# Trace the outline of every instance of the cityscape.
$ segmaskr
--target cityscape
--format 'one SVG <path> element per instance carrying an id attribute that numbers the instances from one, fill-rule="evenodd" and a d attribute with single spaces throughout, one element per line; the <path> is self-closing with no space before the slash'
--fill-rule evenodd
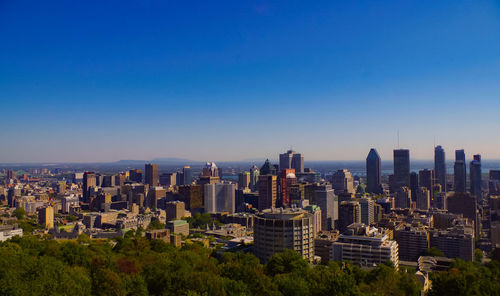
<path id="1" fill-rule="evenodd" d="M 168 296 L 360 296 L 467 296 L 500 295 L 500 1 L 491 0 L 457 1 L 408 0 L 404 1 L 284 1 L 278 0 L 228 1 L 169 0 L 41 1 L 0 1 L 0 269 L 0 296 Z"/>
<path id="2" fill-rule="evenodd" d="M 396 272 L 403 271 L 411 277 L 413 292 L 432 294 L 432 274 L 454 267 L 454 260 L 484 264 L 500 259 L 500 168 L 483 172 L 481 155 L 475 154 L 470 161 L 462 148 L 454 151 L 453 173 L 447 173 L 445 149 L 439 145 L 434 148 L 434 166 L 417 171 L 411 171 L 410 149 L 394 149 L 393 154 L 393 174 L 382 174 L 382 159 L 374 147 L 367 153 L 364 174 L 354 176 L 347 168 L 321 173 L 305 166 L 305 156 L 293 150 L 283 151 L 274 163 L 268 159 L 237 172 L 234 165 L 218 166 L 214 161 L 203 164 L 178 165 L 178 170 L 165 170 L 157 163 L 145 163 L 143 167 L 113 172 L 81 171 L 66 164 L 3 169 L 0 189 L 1 211 L 1 241 L 18 241 L 22 237 L 37 237 L 44 240 L 110 242 L 116 248 L 125 238 L 142 237 L 150 242 L 159 241 L 163 244 L 181 249 L 197 245 L 210 251 L 215 258 L 224 258 L 226 253 L 248 253 L 264 265 L 289 250 L 298 256 L 294 258 L 315 267 L 334 262 L 349 263 L 367 272 L 387 265 Z"/>

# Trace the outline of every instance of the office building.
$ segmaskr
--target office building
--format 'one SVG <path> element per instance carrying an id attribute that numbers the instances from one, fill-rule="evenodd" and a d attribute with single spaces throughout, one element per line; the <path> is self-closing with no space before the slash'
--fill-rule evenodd
<path id="1" fill-rule="evenodd" d="M 45 228 L 49 229 L 54 228 L 54 208 L 50 206 L 46 206 L 38 209 L 38 223 Z"/>
<path id="2" fill-rule="evenodd" d="M 457 226 L 444 230 L 436 230 L 431 233 L 430 238 L 430 246 L 438 249 L 442 251 L 447 258 L 459 258 L 466 261 L 470 261 L 474 260 L 474 249 L 475 251 L 474 232 L 472 227 L 464 226 Z"/>
<path id="3" fill-rule="evenodd" d="M 296 153 L 296 152 L 292 150 L 288 150 L 287 152 L 279 155 L 279 167 L 280 171 L 286 169 L 295 169 L 295 172 L 299 173 L 303 173 L 304 171 L 304 159 L 301 155 L 300 153 Z"/>
<path id="4" fill-rule="evenodd" d="M 268 175 L 259 175 L 259 196 L 258 207 L 260 211 L 267 209 L 276 207 L 277 195 L 277 175 L 272 175 L 266 174 Z"/>
<path id="5" fill-rule="evenodd" d="M 220 177 L 219 174 L 219 170 L 216 165 L 215 162 L 207 162 L 205 166 L 202 171 L 202 175 L 200 176 L 207 177 Z"/>
<path id="6" fill-rule="evenodd" d="M 338 238 L 333 244 L 332 249 L 332 256 L 331 260 L 336 261 L 348 261 L 356 265 L 369 268 L 386 263 L 387 261 L 391 261 L 394 265 L 395 269 L 398 270 L 399 266 L 398 246 L 397 242 L 390 240 L 387 234 L 379 232 L 376 228 L 369 227 L 362 224 L 352 224 Z"/>
<path id="7" fill-rule="evenodd" d="M 147 184 L 150 186 L 158 186 L 158 165 L 156 164 L 146 164 L 145 167 L 145 184 Z"/>
<path id="8" fill-rule="evenodd" d="M 348 226 L 354 223 L 361 223 L 361 211 L 359 202 L 355 201 L 344 201 L 340 203 L 339 208 L 338 230 L 342 233 L 348 228 Z"/>
<path id="9" fill-rule="evenodd" d="M 481 160 L 481 156 L 479 155 L 475 155 L 474 154 L 473 159 L 470 163 L 470 193 L 474 196 L 476 197 L 478 203 L 482 205 L 482 183 Z"/>
<path id="10" fill-rule="evenodd" d="M 425 187 L 420 187 L 417 189 L 416 196 L 416 208 L 419 209 L 424 210 L 428 210 L 430 207 L 430 191 Z"/>
<path id="11" fill-rule="evenodd" d="M 409 150 L 405 149 L 397 149 L 393 151 L 394 163 L 394 168 L 393 187 L 393 191 L 397 190 L 402 187 L 409 187 L 410 179 L 410 157 Z"/>
<path id="12" fill-rule="evenodd" d="M 235 211 L 235 194 L 236 188 L 235 184 L 219 183 L 214 184 L 204 184 L 204 208 L 206 213 L 216 213 L 227 212 L 232 215 Z"/>
<path id="13" fill-rule="evenodd" d="M 343 193 L 354 193 L 354 180 L 351 174 L 348 170 L 344 169 L 340 169 L 342 170 L 337 170 L 332 176 L 332 186 L 335 191 L 336 194 Z"/>
<path id="14" fill-rule="evenodd" d="M 374 216 L 374 207 L 375 203 L 373 199 L 367 198 L 361 198 L 356 200 L 359 202 L 360 207 L 361 223 L 366 224 L 364 225 L 369 225 L 373 222 L 374 222 L 375 217 Z"/>
<path id="15" fill-rule="evenodd" d="M 472 195 L 468 193 L 450 192 L 446 197 L 446 204 L 447 210 L 451 213 L 458 214 L 462 214 L 464 218 L 470 219 L 468 220 L 477 226 L 478 223 L 476 206 L 477 202 L 475 196 L 470 196 Z"/>
<path id="16" fill-rule="evenodd" d="M 304 210 L 312 214 L 313 215 L 314 231 L 314 237 L 316 237 L 318 233 L 322 231 L 322 215 L 320 207 L 316 205 L 309 205 L 305 207 L 304 206 Z"/>
<path id="17" fill-rule="evenodd" d="M 253 191 L 257 191 L 258 189 L 258 183 L 260 172 L 259 168 L 255 165 L 254 164 L 250 170 L 250 189 Z"/>
<path id="18" fill-rule="evenodd" d="M 420 256 L 424 255 L 430 244 L 429 239 L 429 234 L 427 229 L 422 226 L 418 226 L 404 225 L 394 231 L 394 238 L 397 242 L 399 246 L 399 259 L 403 261 L 417 261 Z"/>
<path id="19" fill-rule="evenodd" d="M 425 169 L 419 171 L 419 175 L 418 180 L 419 178 L 419 183 L 418 187 L 424 187 L 431 191 L 433 190 L 435 183 L 435 174 L 434 170 Z"/>
<path id="20" fill-rule="evenodd" d="M 166 220 L 168 221 L 173 220 L 178 220 L 182 219 L 185 215 L 185 206 L 184 202 L 180 201 L 171 201 L 165 203 Z"/>
<path id="21" fill-rule="evenodd" d="M 86 204 L 90 202 L 90 192 L 91 188 L 95 188 L 96 186 L 96 176 L 94 172 L 85 172 L 83 175 L 83 179 L 82 190 L 83 200 Z"/>
<path id="22" fill-rule="evenodd" d="M 314 216 L 306 211 L 299 209 L 292 209 L 267 209 L 255 215 L 254 222 L 254 246 L 255 254 L 261 261 L 267 261 L 273 255 L 288 249 L 293 250 L 301 254 L 304 259 L 310 261 L 314 258 Z"/>
<path id="23" fill-rule="evenodd" d="M 190 166 L 184 166 L 183 171 L 183 175 L 184 181 L 183 179 L 183 184 L 187 185 L 192 184 L 193 180 L 192 174 Z"/>
<path id="24" fill-rule="evenodd" d="M 160 175 L 159 180 L 160 185 L 165 186 L 174 186 L 178 183 L 176 183 L 177 174 L 175 173 L 164 173 Z"/>
<path id="25" fill-rule="evenodd" d="M 500 195 L 500 170 L 490 170 L 489 175 L 488 187 L 488 191 L 489 195 Z"/>
<path id="26" fill-rule="evenodd" d="M 200 185 L 181 185 L 178 190 L 179 200 L 184 202 L 187 210 L 194 211 L 199 211 L 203 209 L 202 186 Z"/>
<path id="27" fill-rule="evenodd" d="M 260 170 L 260 175 L 275 175 L 277 174 L 277 170 L 275 166 L 270 163 L 269 159 L 266 159 L 266 160 Z"/>
<path id="28" fill-rule="evenodd" d="M 319 206 L 321 210 L 322 220 L 322 230 L 333 230 L 336 226 L 338 219 L 338 200 L 334 193 L 331 185 L 327 184 L 322 184 L 317 187 L 315 191 L 315 204 Z"/>
<path id="29" fill-rule="evenodd" d="M 166 229 L 170 230 L 170 233 L 175 234 L 180 234 L 186 236 L 190 235 L 189 234 L 189 224 L 187 221 L 183 220 L 171 220 L 173 221 L 168 221 L 166 224 Z"/>
<path id="30" fill-rule="evenodd" d="M 141 183 L 142 181 L 142 170 L 138 169 L 132 169 L 134 170 L 129 170 L 129 180 L 133 182 Z"/>
<path id="31" fill-rule="evenodd" d="M 246 172 L 241 172 L 238 176 L 238 188 L 241 189 L 245 189 L 249 188 L 250 184 L 251 178 L 250 172 L 248 172 L 244 171 Z"/>
<path id="32" fill-rule="evenodd" d="M 369 153 L 366 159 L 366 169 L 367 181 L 366 192 L 368 193 L 379 194 L 383 192 L 381 181 L 381 175 L 382 177 L 381 168 L 381 159 L 376 149 L 372 148 Z"/>
<path id="33" fill-rule="evenodd" d="M 414 202 L 416 201 L 416 192 L 419 186 L 419 174 L 418 174 L 415 172 L 411 172 L 410 175 L 410 187 L 409 187 L 411 191 L 410 193 L 411 195 L 411 201 Z"/>
<path id="34" fill-rule="evenodd" d="M 291 186 L 297 184 L 297 179 L 295 175 L 295 170 L 293 169 L 283 169 L 280 174 L 280 191 L 281 197 L 279 202 L 279 206 L 282 207 L 287 207 L 291 206 L 290 197 L 290 192 Z"/>
<path id="35" fill-rule="evenodd" d="M 445 192 L 447 191 L 446 170 L 445 150 L 439 145 L 435 147 L 434 156 L 434 169 L 437 183 L 441 185 L 443 191 Z"/>
<path id="36" fill-rule="evenodd" d="M 457 192 L 465 193 L 466 191 L 466 183 L 467 185 L 466 176 L 466 165 L 465 154 L 464 150 L 456 150 L 455 153 L 456 160 L 454 166 L 454 191 Z"/>
<path id="37" fill-rule="evenodd" d="M 395 196 L 395 207 L 398 208 L 403 209 L 412 207 L 411 206 L 411 190 L 407 187 L 401 187 L 396 191 Z"/>

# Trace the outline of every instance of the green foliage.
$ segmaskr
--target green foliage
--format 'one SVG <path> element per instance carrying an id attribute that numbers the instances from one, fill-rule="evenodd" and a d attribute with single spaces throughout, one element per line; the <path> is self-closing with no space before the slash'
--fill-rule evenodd
<path id="1" fill-rule="evenodd" d="M 17 208 L 13 211 L 12 216 L 18 218 L 16 219 L 20 220 L 24 219 L 26 213 L 24 209 L 22 208 Z"/>
<path id="2" fill-rule="evenodd" d="M 149 230 L 154 230 L 165 229 L 165 224 L 160 222 L 158 219 L 153 219 L 150 223 L 147 228 Z"/>
<path id="3" fill-rule="evenodd" d="M 0 295 L 214 295 L 257 295 L 261 296 L 304 295 L 419 295 L 421 286 L 414 275 L 415 271 L 402 268 L 399 272 L 386 263 L 367 271 L 346 262 L 314 266 L 303 260 L 299 254 L 290 250 L 275 254 L 264 265 L 252 254 L 238 252 L 219 255 L 197 244 L 187 244 L 181 248 L 177 248 L 161 240 L 148 240 L 131 232 L 129 236 L 112 240 L 90 240 L 86 235 L 71 241 L 44 240 L 33 236 L 17 237 L 0 244 Z M 428 295 L 498 295 L 500 290 L 500 262 L 492 261 L 484 265 L 456 260 L 449 271 L 432 273 L 433 288 Z"/>

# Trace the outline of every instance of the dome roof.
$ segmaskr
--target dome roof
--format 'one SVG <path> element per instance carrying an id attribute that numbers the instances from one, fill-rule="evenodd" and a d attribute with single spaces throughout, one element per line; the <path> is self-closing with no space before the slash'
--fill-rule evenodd
<path id="1" fill-rule="evenodd" d="M 286 176 L 287 180 L 289 178 L 296 178 L 296 175 L 293 173 L 288 173 Z"/>

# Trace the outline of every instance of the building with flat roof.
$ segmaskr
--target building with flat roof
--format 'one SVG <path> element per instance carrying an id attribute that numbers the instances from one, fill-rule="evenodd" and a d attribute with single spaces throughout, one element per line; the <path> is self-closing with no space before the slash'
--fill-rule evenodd
<path id="1" fill-rule="evenodd" d="M 313 214 L 307 212 L 301 209 L 291 208 L 286 209 L 267 209 L 255 215 L 254 222 L 254 246 L 255 254 L 261 261 L 266 261 L 273 255 L 287 249 L 293 250 L 301 254 L 304 259 L 312 261 L 314 257 L 314 219 Z"/>
<path id="2" fill-rule="evenodd" d="M 166 224 L 166 228 L 170 230 L 170 233 L 175 234 L 181 234 L 185 236 L 188 236 L 189 234 L 189 224 L 187 221 L 183 220 L 175 220 L 171 221 L 168 221 Z"/>
<path id="3" fill-rule="evenodd" d="M 397 270 L 399 266 L 399 260 L 398 245 L 396 241 L 389 240 L 388 234 L 380 233 L 377 228 L 370 227 L 360 223 L 356 223 L 349 226 L 345 232 L 339 235 L 337 241 L 332 244 L 332 256 L 331 260 L 336 261 L 348 261 L 356 265 L 364 267 L 374 267 L 391 260 Z"/>

